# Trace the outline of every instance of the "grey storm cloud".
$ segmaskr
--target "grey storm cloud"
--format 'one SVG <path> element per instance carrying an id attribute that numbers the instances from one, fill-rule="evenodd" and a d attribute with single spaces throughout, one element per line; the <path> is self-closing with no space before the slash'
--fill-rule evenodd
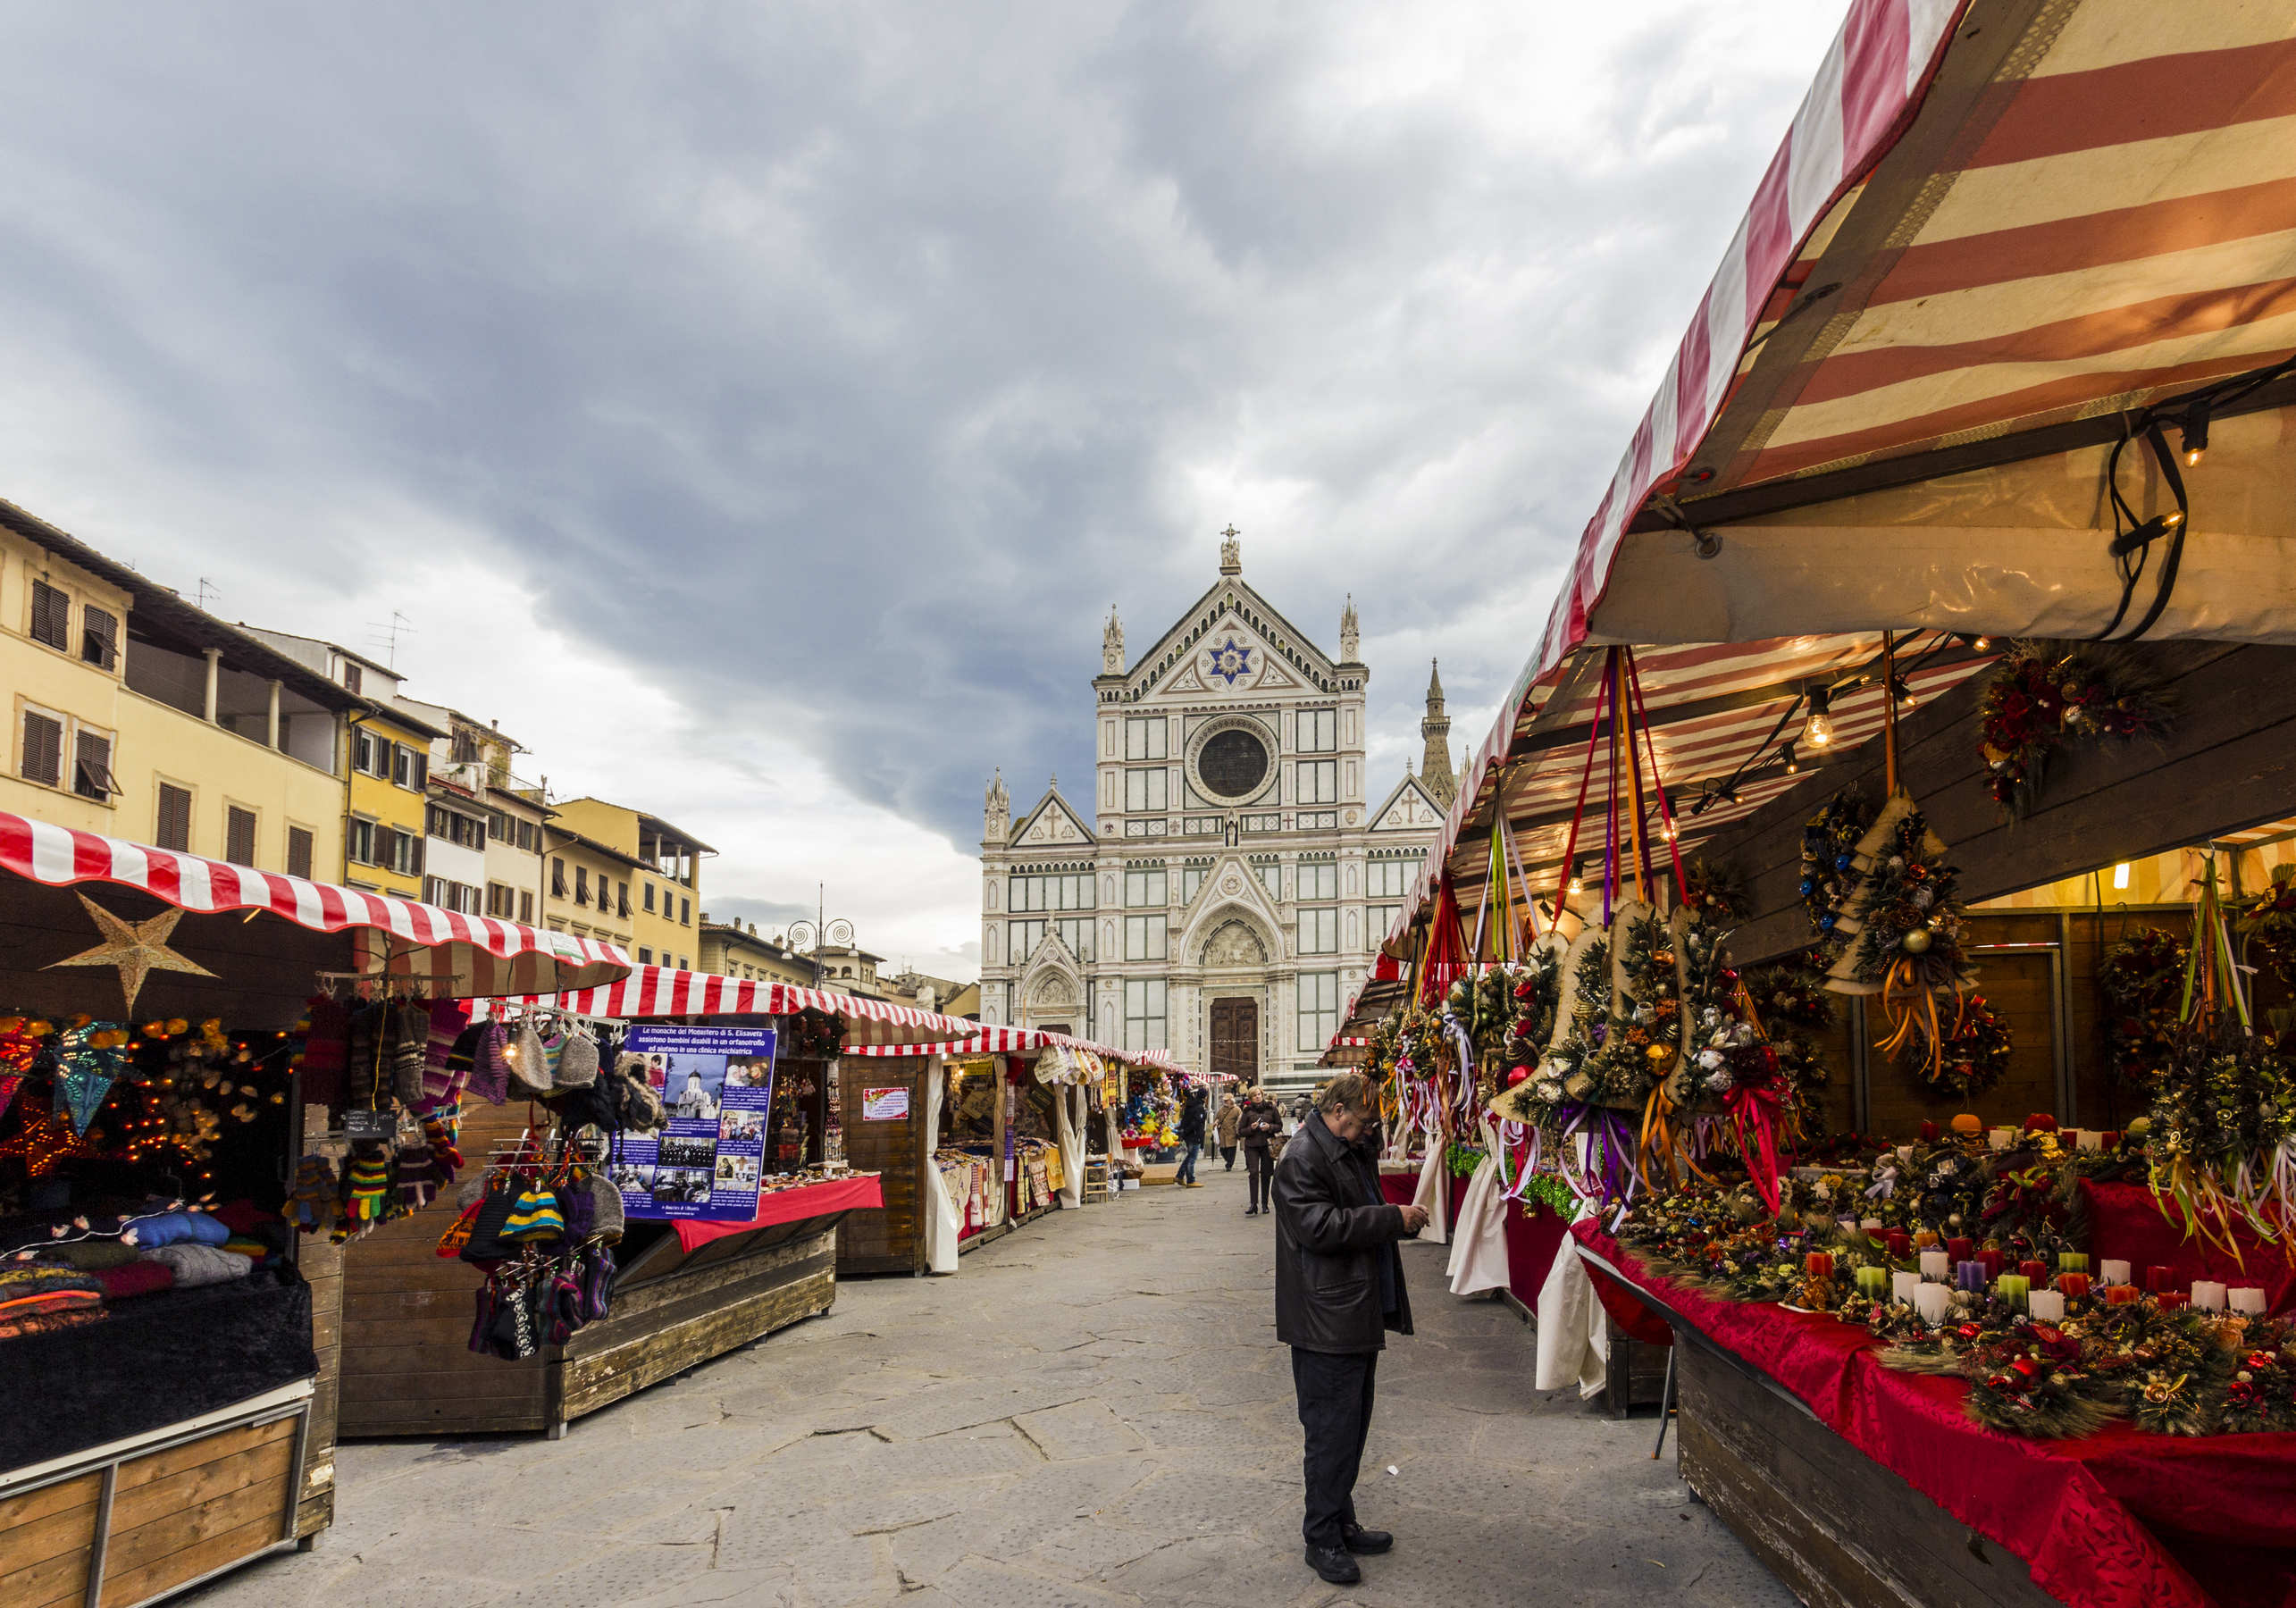
<path id="1" fill-rule="evenodd" d="M 0 13 L 13 88 L 0 140 L 0 348 L 13 373 L 0 456 L 5 494 L 172 579 L 224 560 L 247 577 L 273 567 L 419 605 L 424 543 L 452 531 L 610 664 L 641 665 L 741 751 L 749 722 L 803 743 L 846 790 L 967 843 L 991 765 L 1017 780 L 1089 768 L 1088 686 L 1107 606 L 1121 604 L 1135 652 L 1211 579 L 1216 529 L 1244 526 L 1247 575 L 1327 647 L 1345 592 L 1362 608 L 1380 727 L 1399 763 L 1429 653 L 1441 653 L 1462 738 L 1478 739 L 1543 618 L 1561 567 L 1843 8 L 1841 0 L 1706 6 L 1134 7 L 1064 1 L 999 6 L 10 7 Z"/>

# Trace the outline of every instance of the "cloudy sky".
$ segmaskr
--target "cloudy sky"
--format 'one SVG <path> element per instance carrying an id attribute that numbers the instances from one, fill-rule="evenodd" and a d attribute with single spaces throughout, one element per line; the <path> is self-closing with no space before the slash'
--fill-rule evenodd
<path id="1" fill-rule="evenodd" d="M 1048 774 L 1085 775 L 1101 620 L 1118 603 L 1139 650 L 1211 580 L 1220 526 L 1242 528 L 1246 576 L 1329 648 L 1344 594 L 1357 597 L 1373 679 L 1374 775 L 1401 774 L 1430 655 L 1441 655 L 1459 741 L 1479 741 L 1551 600 L 1559 571 L 1843 12 L 1846 0 L 1271 5 L 545 4 L 184 8 L 0 4 L 11 89 L 0 153 L 0 493 L 232 617 L 381 649 L 376 625 L 405 616 L 396 656 L 414 693 L 501 721 L 557 792 L 596 791 L 665 814 L 722 850 L 705 874 L 712 913 L 778 922 L 825 898 L 878 951 L 951 976 L 976 967 L 979 800 L 993 766 L 1033 800 Z"/>

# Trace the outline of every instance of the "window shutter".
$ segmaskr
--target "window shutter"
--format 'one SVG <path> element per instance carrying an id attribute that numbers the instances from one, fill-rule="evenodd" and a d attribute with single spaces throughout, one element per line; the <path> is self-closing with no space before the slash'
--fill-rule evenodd
<path id="1" fill-rule="evenodd" d="M 61 721 L 27 709 L 23 717 L 23 733 L 20 775 L 27 781 L 52 786 L 61 785 L 63 726 Z"/>
<path id="2" fill-rule="evenodd" d="M 257 818 L 254 812 L 236 807 L 226 807 L 226 859 L 234 864 L 251 867 L 256 865 Z"/>
<path id="3" fill-rule="evenodd" d="M 314 875 L 314 841 L 313 833 L 306 829 L 289 826 L 288 833 L 287 870 L 289 875 L 307 879 Z"/>
<path id="4" fill-rule="evenodd" d="M 68 593 L 35 578 L 32 584 L 31 634 L 35 641 L 61 650 L 69 650 L 69 620 L 70 607 Z"/>
<path id="5" fill-rule="evenodd" d="M 83 661 L 108 671 L 115 666 L 117 660 L 118 622 L 110 611 L 88 604 L 82 609 L 83 627 L 81 655 Z"/>
<path id="6" fill-rule="evenodd" d="M 189 790 L 162 783 L 158 791 L 157 842 L 160 847 L 183 852 L 189 851 L 192 794 Z"/>
<path id="7" fill-rule="evenodd" d="M 105 802 L 120 791 L 110 771 L 112 746 L 110 738 L 82 729 L 75 734 L 74 760 L 74 791 L 81 796 Z"/>

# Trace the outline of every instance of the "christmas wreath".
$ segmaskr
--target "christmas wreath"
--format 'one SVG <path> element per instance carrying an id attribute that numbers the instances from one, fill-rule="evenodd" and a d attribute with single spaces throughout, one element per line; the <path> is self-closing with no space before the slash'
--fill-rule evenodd
<path id="1" fill-rule="evenodd" d="M 1700 859 L 1692 861 L 1687 868 L 1687 907 L 1708 922 L 1725 924 L 1742 920 L 1749 907 L 1744 875 L 1733 865 Z"/>
<path id="2" fill-rule="evenodd" d="M 2282 864 L 2272 868 L 2270 886 L 2241 905 L 2235 925 L 2238 934 L 2252 942 L 2260 941 L 2270 953 L 2274 971 L 2285 991 L 2296 995 L 2296 865 Z"/>
<path id="3" fill-rule="evenodd" d="M 1981 753 L 1992 773 L 1988 784 L 1991 795 L 2013 818 L 2028 813 L 2039 797 L 2048 760 L 2058 750 L 2082 742 L 2160 736 L 2170 725 L 2171 701 L 2152 677 L 2124 650 L 2042 641 L 2014 643 L 1994 670 L 1980 708 Z"/>
<path id="4" fill-rule="evenodd" d="M 1833 796 L 1805 826 L 1801 848 L 1800 897 L 1828 962 L 1839 953 L 1848 936 L 1836 931 L 1842 912 L 1858 881 L 1854 861 L 1856 849 L 1870 827 L 1877 811 L 1856 788 L 1846 788 Z"/>
<path id="5" fill-rule="evenodd" d="M 1823 1093 L 1831 1079 L 1831 1070 L 1817 1043 L 1835 1026 L 1836 1012 L 1816 959 L 1817 951 L 1810 951 L 1766 966 L 1747 969 L 1741 976 L 1750 1001 L 1785 1078 L 1793 1110 L 1793 1124 L 1806 1139 L 1822 1138 L 1827 1131 Z"/>
<path id="6" fill-rule="evenodd" d="M 2099 973 L 2099 984 L 2107 1008 L 2103 1024 L 2108 1076 L 2118 1085 L 2149 1091 L 2173 1056 L 2190 948 L 2180 936 L 2160 928 L 2142 927 L 2131 931 L 2109 951 Z"/>
<path id="7" fill-rule="evenodd" d="M 1898 1052 L 1898 1065 L 1937 1096 L 1960 1099 L 1982 1093 L 1996 1085 L 2006 1071 L 2014 1045 L 2008 1027 L 1978 993 L 1963 996 L 1949 1026 L 1933 1048 L 1929 1038 L 1929 1018 L 1917 1016 Z"/>

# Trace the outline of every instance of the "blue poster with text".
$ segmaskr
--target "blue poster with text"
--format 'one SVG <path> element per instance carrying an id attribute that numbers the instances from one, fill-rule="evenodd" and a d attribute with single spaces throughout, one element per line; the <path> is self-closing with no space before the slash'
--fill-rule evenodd
<path id="1" fill-rule="evenodd" d="M 775 1074 L 775 1031 L 769 1029 L 638 1025 L 624 1036 L 624 1051 L 642 1059 L 642 1074 L 660 1096 L 670 1118 L 666 1127 L 655 1134 L 624 1135 L 611 1171 L 629 1218 L 747 1221 L 756 1216 Z"/>

